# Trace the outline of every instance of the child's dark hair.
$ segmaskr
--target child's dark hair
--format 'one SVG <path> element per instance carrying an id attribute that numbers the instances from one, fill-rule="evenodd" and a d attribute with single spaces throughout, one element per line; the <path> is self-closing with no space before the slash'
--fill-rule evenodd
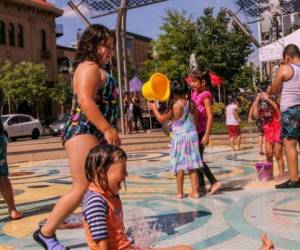
<path id="1" fill-rule="evenodd" d="M 85 166 L 85 170 L 86 178 L 91 182 L 97 177 L 100 187 L 104 190 L 106 190 L 108 185 L 107 180 L 107 172 L 110 166 L 120 160 L 126 160 L 127 156 L 125 152 L 120 148 L 116 146 L 108 144 L 98 145 L 91 149 L 86 159 Z"/>
<path id="2" fill-rule="evenodd" d="M 210 89 L 211 89 L 212 84 L 211 81 L 210 75 L 208 70 L 201 70 L 197 69 L 193 71 L 190 76 L 193 80 L 197 80 L 201 82 L 203 80 L 205 80 L 207 88 Z"/>
<path id="3" fill-rule="evenodd" d="M 180 78 L 179 79 L 172 81 L 170 86 L 171 92 L 170 97 L 168 103 L 168 107 L 166 113 L 169 112 L 172 108 L 174 104 L 174 97 L 177 96 L 186 96 L 189 101 L 190 99 L 190 95 L 191 91 L 188 85 L 184 79 Z M 189 110 L 190 108 L 190 102 L 189 104 Z"/>

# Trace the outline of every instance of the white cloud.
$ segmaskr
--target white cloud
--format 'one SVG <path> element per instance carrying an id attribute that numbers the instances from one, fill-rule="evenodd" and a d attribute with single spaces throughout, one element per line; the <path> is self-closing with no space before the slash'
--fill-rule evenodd
<path id="1" fill-rule="evenodd" d="M 64 11 L 63 17 L 67 18 L 71 18 L 78 17 L 78 15 L 73 11 L 75 10 L 72 10 L 70 6 L 67 5 L 62 8 Z M 80 8 L 78 8 L 81 13 L 86 16 L 87 15 L 89 14 L 89 9 L 82 5 L 80 6 L 78 7 Z"/>

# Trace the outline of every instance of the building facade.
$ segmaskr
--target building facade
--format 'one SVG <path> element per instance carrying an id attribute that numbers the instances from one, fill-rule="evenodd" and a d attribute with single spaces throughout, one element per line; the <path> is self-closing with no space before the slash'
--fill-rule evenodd
<path id="1" fill-rule="evenodd" d="M 62 35 L 62 27 L 55 24 L 55 18 L 61 16 L 64 12 L 45 0 L 0 0 L 0 58 L 4 59 L 8 59 L 13 63 L 17 63 L 21 61 L 28 61 L 36 63 L 41 63 L 45 64 L 50 82 L 57 78 L 57 56 L 56 37 Z"/>

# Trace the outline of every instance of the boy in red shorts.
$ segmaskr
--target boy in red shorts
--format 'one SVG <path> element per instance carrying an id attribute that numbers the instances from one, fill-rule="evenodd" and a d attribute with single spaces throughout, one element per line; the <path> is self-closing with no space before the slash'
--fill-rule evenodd
<path id="1" fill-rule="evenodd" d="M 238 112 L 238 102 L 236 98 L 233 98 L 231 103 L 226 107 L 226 124 L 230 142 L 230 144 L 233 150 L 240 150 L 241 135 L 240 132 L 240 118 Z"/>

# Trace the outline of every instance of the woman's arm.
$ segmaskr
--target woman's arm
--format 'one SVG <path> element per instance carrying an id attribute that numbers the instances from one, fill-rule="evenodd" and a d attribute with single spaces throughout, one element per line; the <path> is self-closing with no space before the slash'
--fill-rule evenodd
<path id="1" fill-rule="evenodd" d="M 204 100 L 204 104 L 206 112 L 207 118 L 207 122 L 204 136 L 203 137 L 201 142 L 204 146 L 208 145 L 209 141 L 209 137 L 211 133 L 213 119 L 213 115 L 212 111 L 211 102 L 210 98 L 205 98 Z"/>
<path id="2" fill-rule="evenodd" d="M 252 103 L 253 110 L 253 114 L 256 119 L 260 118 L 259 117 L 258 107 L 258 103 L 260 96 L 261 95 L 257 95 L 257 96 L 253 104 Z"/>
<path id="3" fill-rule="evenodd" d="M 89 121 L 94 124 L 97 129 L 104 133 L 105 139 L 110 143 L 116 145 L 120 145 L 120 140 L 116 130 L 112 128 L 99 109 L 95 102 L 94 98 L 98 88 L 102 86 L 106 80 L 106 77 L 103 70 L 100 76 L 99 71 L 99 66 L 93 63 L 85 62 L 78 66 L 74 76 L 75 87 L 75 91 L 77 95 L 79 105 Z"/>
<path id="4" fill-rule="evenodd" d="M 256 102 L 253 102 L 250 107 L 248 115 L 248 123 L 252 123 L 253 119 L 252 119 L 254 115 L 254 103 Z"/>
<path id="5" fill-rule="evenodd" d="M 268 94 L 263 94 L 263 98 L 270 103 L 275 110 L 276 112 L 280 113 L 280 110 L 279 105 L 276 101 L 272 100 Z"/>

